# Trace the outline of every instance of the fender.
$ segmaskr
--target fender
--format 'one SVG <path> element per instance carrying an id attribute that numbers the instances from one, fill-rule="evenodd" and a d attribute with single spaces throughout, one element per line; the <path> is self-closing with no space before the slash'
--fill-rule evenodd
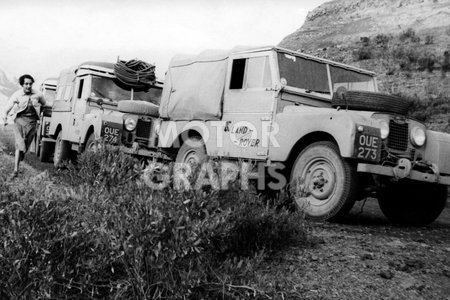
<path id="1" fill-rule="evenodd" d="M 102 123 L 107 122 L 117 124 L 118 129 L 123 127 L 123 113 L 114 112 L 114 113 L 105 114 L 100 112 L 99 113 L 95 112 L 97 113 L 86 114 L 84 118 L 82 128 L 81 127 L 80 143 L 84 143 L 88 137 L 89 128 L 93 127 L 94 129 L 93 133 L 94 133 L 96 140 L 102 136 Z"/>
<path id="2" fill-rule="evenodd" d="M 373 112 L 360 112 L 302 106 L 287 106 L 282 113 L 275 115 L 274 125 L 279 127 L 278 133 L 273 136 L 278 144 L 277 146 L 270 142 L 269 153 L 271 161 L 286 161 L 295 144 L 303 137 L 311 133 L 318 132 L 326 133 L 332 136 L 337 143 L 342 157 L 352 157 L 354 153 L 354 143 L 356 128 L 359 125 L 368 126 L 378 128 L 380 127 L 377 120 L 372 118 Z"/>
<path id="3" fill-rule="evenodd" d="M 450 174 L 450 160 L 448 159 L 450 156 L 450 135 L 440 132 L 429 130 L 426 131 L 427 140 L 425 146 L 417 151 L 423 155 L 423 160 L 428 163 L 433 164 L 434 166 L 439 168 L 438 173 L 446 174 Z"/>
<path id="4" fill-rule="evenodd" d="M 71 112 L 71 104 L 69 101 L 59 100 L 55 100 L 52 107 L 52 115 L 50 120 L 49 133 L 48 131 L 49 136 L 53 136 L 56 135 L 56 130 L 60 125 L 63 129 L 63 135 L 67 133 L 66 132 L 65 128 L 69 125 L 70 119 L 68 116 L 70 116 Z"/>
<path id="5" fill-rule="evenodd" d="M 61 123 L 56 121 L 54 117 L 52 117 L 50 121 L 50 124 L 48 132 L 48 136 L 51 137 L 56 135 L 56 131 L 59 126 L 63 127 L 62 126 Z"/>
<path id="6" fill-rule="evenodd" d="M 183 134 L 184 134 L 190 131 L 194 131 L 198 133 L 206 144 L 210 137 L 209 133 L 211 130 L 209 122 L 197 121 L 177 121 L 163 120 L 157 132 L 158 136 L 158 147 L 165 148 L 179 148 L 181 144 Z M 206 145 L 208 156 L 211 153 L 207 150 L 211 148 Z"/>
<path id="7" fill-rule="evenodd" d="M 97 114 L 86 114 L 83 121 L 82 126 L 80 129 L 81 130 L 80 139 L 79 143 L 84 143 L 88 137 L 87 135 L 89 131 L 89 130 L 92 126 L 94 130 L 93 132 L 96 138 L 100 138 L 101 128 L 102 116 L 101 116 Z"/>

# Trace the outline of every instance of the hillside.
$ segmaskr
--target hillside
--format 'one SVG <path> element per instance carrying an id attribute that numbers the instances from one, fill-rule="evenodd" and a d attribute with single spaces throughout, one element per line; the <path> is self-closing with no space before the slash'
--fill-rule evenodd
<path id="1" fill-rule="evenodd" d="M 380 0 L 376 1 L 370 0 L 334 0 L 320 6 L 308 14 L 306 21 L 302 27 L 282 40 L 280 46 L 296 50 L 313 51 L 326 47 L 350 45 L 360 40 L 364 36 L 374 36 L 380 33 L 388 34 L 398 34 L 407 29 L 412 28 L 421 34 L 427 34 L 435 36 L 435 45 L 446 46 L 450 41 L 450 1 L 446 0 Z M 438 47 L 432 47 L 438 50 L 443 50 Z"/>
<path id="2" fill-rule="evenodd" d="M 19 87 L 18 85 L 14 83 L 14 81 L 9 78 L 5 73 L 5 72 L 0 69 L 0 111 L 1 111 L 9 98 Z"/>
<path id="3" fill-rule="evenodd" d="M 419 105 L 415 107 L 416 111 L 427 110 L 427 113 L 416 116 L 425 121 L 435 130 L 450 131 L 448 119 L 450 112 L 450 71 L 449 54 L 445 55 L 445 51 L 450 51 L 450 0 L 441 0 L 334 0 L 321 5 L 308 14 L 306 21 L 299 29 L 285 37 L 279 45 L 286 48 L 346 63 L 377 72 L 380 91 L 404 95 L 416 101 Z"/>

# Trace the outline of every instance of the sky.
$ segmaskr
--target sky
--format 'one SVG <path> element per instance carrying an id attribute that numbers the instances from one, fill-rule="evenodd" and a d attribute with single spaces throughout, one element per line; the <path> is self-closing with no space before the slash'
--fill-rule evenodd
<path id="1" fill-rule="evenodd" d="M 125 60 L 137 58 L 156 65 L 156 74 L 162 80 L 171 57 L 176 54 L 195 54 L 207 49 L 229 49 L 238 45 L 253 46 L 278 44 L 283 38 L 303 25 L 307 13 L 327 0 L 159 0 L 42 0 L 36 1 L 0 0 L 0 69 L 4 70 L 8 76 L 16 78 L 25 73 L 33 74 L 38 82 L 48 77 L 58 76 L 61 70 L 91 60 L 114 62 L 119 58 Z"/>

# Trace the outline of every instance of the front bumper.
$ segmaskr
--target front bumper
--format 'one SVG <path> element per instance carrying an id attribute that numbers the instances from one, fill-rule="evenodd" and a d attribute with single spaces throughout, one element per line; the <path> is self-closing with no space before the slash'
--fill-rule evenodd
<path id="1" fill-rule="evenodd" d="M 400 178 L 405 178 L 413 180 L 421 181 L 425 182 L 436 183 L 446 185 L 450 185 L 450 176 L 445 176 L 436 174 L 432 174 L 418 171 L 414 170 L 411 170 L 405 174 Z M 368 173 L 386 176 L 393 177 L 399 179 L 395 171 L 396 167 L 383 166 L 363 163 L 359 163 L 357 167 L 358 172 Z"/>
<path id="2" fill-rule="evenodd" d="M 125 153 L 144 157 L 152 158 L 156 159 L 171 160 L 171 158 L 166 154 L 160 151 L 157 151 L 157 149 L 152 150 L 141 148 L 139 147 L 138 143 L 134 143 L 132 147 L 120 146 L 120 150 Z"/>

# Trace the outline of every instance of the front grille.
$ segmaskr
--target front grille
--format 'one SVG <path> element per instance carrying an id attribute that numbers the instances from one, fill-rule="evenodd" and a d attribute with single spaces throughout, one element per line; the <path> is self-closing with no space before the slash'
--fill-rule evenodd
<path id="1" fill-rule="evenodd" d="M 146 121 L 139 119 L 138 118 L 136 129 L 136 136 L 140 138 L 143 138 L 147 139 L 150 137 L 151 129 L 151 121 Z"/>
<path id="2" fill-rule="evenodd" d="M 393 120 L 390 120 L 390 131 L 388 139 L 388 148 L 400 151 L 406 151 L 408 147 L 409 126 L 408 123 L 398 123 Z"/>

